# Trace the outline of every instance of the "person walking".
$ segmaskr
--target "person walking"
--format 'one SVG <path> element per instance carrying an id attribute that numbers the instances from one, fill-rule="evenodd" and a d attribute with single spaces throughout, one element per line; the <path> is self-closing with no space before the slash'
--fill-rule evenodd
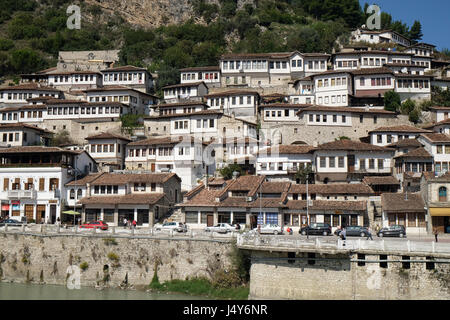
<path id="1" fill-rule="evenodd" d="M 123 225 L 126 229 L 127 225 L 127 220 L 125 217 L 123 220 Z"/>
<path id="2" fill-rule="evenodd" d="M 367 239 L 365 240 L 369 240 L 369 238 L 373 241 L 371 229 L 369 226 L 367 229 L 368 233 L 367 234 Z"/>
<path id="3" fill-rule="evenodd" d="M 435 242 L 438 242 L 438 229 L 436 228 L 435 227 L 433 232 L 435 237 Z"/>
<path id="4" fill-rule="evenodd" d="M 346 229 L 347 228 L 343 227 L 341 233 L 340 232 L 341 239 L 345 241 L 346 239 Z"/>
<path id="5" fill-rule="evenodd" d="M 137 220 L 133 220 L 132 225 L 133 229 L 136 229 L 137 222 L 135 221 Z"/>

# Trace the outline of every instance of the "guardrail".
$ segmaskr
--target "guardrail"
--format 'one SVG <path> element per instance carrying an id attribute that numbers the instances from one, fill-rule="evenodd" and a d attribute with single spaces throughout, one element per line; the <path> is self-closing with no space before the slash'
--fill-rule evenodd
<path id="1" fill-rule="evenodd" d="M 172 230 L 160 230 L 158 231 L 153 228 L 144 228 L 140 227 L 133 229 L 111 226 L 106 230 L 81 228 L 78 226 L 69 226 L 66 228 L 60 225 L 40 224 L 26 224 L 19 226 L 14 226 L 8 225 L 0 227 L 0 232 L 7 233 L 37 234 L 54 235 L 92 235 L 116 237 L 144 237 L 153 238 L 151 237 L 178 238 L 186 239 L 193 238 L 198 239 L 231 240 L 237 238 L 238 232 L 219 233 L 217 232 L 207 232 L 197 229 L 190 229 L 186 232 L 179 232 Z"/>
<path id="2" fill-rule="evenodd" d="M 381 239 L 383 240 L 365 240 L 361 239 L 353 240 L 343 240 L 334 238 L 330 239 L 318 238 L 305 239 L 297 238 L 291 238 L 288 236 L 264 236 L 250 232 L 237 235 L 237 246 L 255 247 L 259 249 L 279 247 L 278 248 L 300 249 L 331 250 L 353 251 L 360 250 L 391 252 L 402 252 L 406 253 L 410 252 L 427 253 L 446 253 L 450 254 L 450 243 L 444 243 L 428 242 L 405 240 L 400 241 Z"/>

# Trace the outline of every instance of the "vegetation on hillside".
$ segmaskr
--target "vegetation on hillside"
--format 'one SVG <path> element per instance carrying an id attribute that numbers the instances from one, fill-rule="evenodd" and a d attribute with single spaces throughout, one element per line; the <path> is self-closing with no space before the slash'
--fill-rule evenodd
<path id="1" fill-rule="evenodd" d="M 146 67 L 152 72 L 158 73 L 157 90 L 165 85 L 179 82 L 178 68 L 197 66 L 217 65 L 220 55 L 226 52 L 272 52 L 298 50 L 304 52 L 331 52 L 336 45 L 336 39 L 343 44 L 347 42 L 350 31 L 365 23 L 368 16 L 360 6 L 358 0 L 260 0 L 245 4 L 242 8 L 238 8 L 236 0 L 219 0 L 219 4 L 212 4 L 204 0 L 192 0 L 195 17 L 183 24 L 162 26 L 157 28 L 147 29 L 133 27 L 124 20 L 118 12 L 104 13 L 99 6 L 92 6 L 78 0 L 0 0 L 0 74 L 11 78 L 19 74 L 33 72 L 56 65 L 57 53 L 61 50 L 101 50 L 121 48 L 120 63 Z M 420 22 L 416 21 L 411 28 L 401 21 L 394 21 L 388 13 L 382 13 L 382 27 L 393 29 L 400 33 L 418 39 L 422 38 Z M 65 26 L 68 17 L 66 13 L 67 5 L 78 4 L 83 12 L 80 30 L 70 30 Z M 201 23 L 195 23 L 200 19 Z"/>

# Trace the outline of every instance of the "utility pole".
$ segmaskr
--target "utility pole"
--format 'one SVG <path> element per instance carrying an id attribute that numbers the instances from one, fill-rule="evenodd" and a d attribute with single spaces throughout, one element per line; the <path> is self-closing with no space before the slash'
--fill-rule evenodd
<path id="1" fill-rule="evenodd" d="M 306 177 L 306 202 L 307 220 L 307 239 L 309 239 L 309 229 L 308 229 L 310 224 L 309 221 L 310 221 L 309 212 L 309 191 L 308 193 L 309 174 L 307 174 Z"/>

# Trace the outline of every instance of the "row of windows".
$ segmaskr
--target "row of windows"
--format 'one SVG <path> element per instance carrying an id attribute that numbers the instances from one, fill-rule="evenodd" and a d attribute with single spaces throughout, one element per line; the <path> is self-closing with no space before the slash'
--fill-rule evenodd
<path id="1" fill-rule="evenodd" d="M 435 171 L 439 173 L 440 172 L 448 172 L 450 167 L 449 163 L 447 162 L 436 162 L 435 165 Z"/>
<path id="2" fill-rule="evenodd" d="M 136 104 L 138 103 L 138 99 L 136 97 L 127 95 L 124 96 L 120 95 L 122 96 L 102 96 L 90 97 L 89 100 L 91 102 L 127 102 L 132 101 L 130 102 Z M 142 104 L 152 104 L 152 100 L 148 100 L 142 99 Z"/>
<path id="3" fill-rule="evenodd" d="M 104 81 L 135 81 L 137 80 L 142 81 L 142 80 L 144 77 L 144 73 L 112 73 L 108 74 L 105 74 L 104 77 Z"/>
<path id="4" fill-rule="evenodd" d="M 347 101 L 347 95 L 336 95 L 338 96 L 333 95 L 332 97 L 331 95 L 331 102 L 332 104 L 337 103 L 346 103 Z M 324 103 L 325 104 L 329 104 L 330 102 L 330 96 L 326 96 L 324 97 L 318 97 L 318 104 L 320 105 Z"/>
<path id="5" fill-rule="evenodd" d="M 5 191 L 9 190 L 10 186 L 10 181 L 11 183 L 11 190 L 21 190 L 21 179 L 19 178 L 4 178 L 3 181 L 3 191 Z M 22 182 L 24 186 L 24 190 L 33 190 L 35 189 L 33 180 L 35 179 L 31 178 L 27 178 L 22 181 Z M 57 190 L 59 186 L 59 179 L 57 178 L 49 178 L 48 181 L 49 190 Z M 45 191 L 45 178 L 39 178 L 39 186 L 38 190 L 41 191 Z"/>
<path id="6" fill-rule="evenodd" d="M 242 61 L 242 68 L 246 70 L 260 70 L 267 69 L 267 61 L 265 60 L 255 60 L 249 61 L 251 60 L 244 60 L 246 61 Z M 240 70 L 241 68 L 241 61 L 224 61 L 223 64 L 223 70 Z"/>
<path id="7" fill-rule="evenodd" d="M 148 154 L 152 156 L 152 155 L 156 155 L 157 152 L 159 157 L 160 156 L 172 156 L 173 154 L 173 147 L 159 147 L 157 148 L 148 148 Z M 144 149 L 129 149 L 128 152 L 128 156 L 131 157 L 146 157 L 147 153 L 147 148 L 142 148 Z"/>
<path id="8" fill-rule="evenodd" d="M 28 116 L 26 117 L 30 119 L 33 118 L 42 118 L 42 111 L 29 111 L 26 113 L 23 111 L 21 111 L 20 116 L 23 120 L 24 119 L 26 114 Z M 2 120 L 6 121 L 7 120 L 18 120 L 18 113 L 2 113 Z"/>
<path id="9" fill-rule="evenodd" d="M 384 77 L 382 78 L 371 78 L 371 86 L 389 86 L 392 84 L 392 80 L 391 77 Z M 360 86 L 365 86 L 366 84 L 366 79 L 363 77 L 361 77 L 360 80 Z M 369 80 L 368 78 L 367 80 Z"/>
<path id="10" fill-rule="evenodd" d="M 197 74 L 198 76 L 198 80 L 203 80 L 203 74 L 202 72 L 198 72 L 198 74 L 196 73 L 183 73 L 182 76 L 182 80 L 196 80 Z M 205 73 L 204 78 L 206 80 L 217 80 L 219 79 L 219 75 L 216 71 L 215 73 Z"/>
<path id="11" fill-rule="evenodd" d="M 242 154 L 248 154 L 252 153 L 252 149 L 254 154 L 255 153 L 257 152 L 258 148 L 257 146 L 250 147 L 247 145 L 243 146 L 243 151 L 241 147 L 242 146 L 240 146 L 235 145 L 228 148 L 231 155 Z"/>
<path id="12" fill-rule="evenodd" d="M 322 122 L 327 122 L 327 118 L 328 119 L 326 114 L 320 115 L 322 114 L 315 114 L 317 115 L 311 114 L 309 114 L 309 121 L 310 123 L 315 122 L 321 122 L 321 116 L 322 118 Z M 337 123 L 338 117 L 337 115 L 333 115 L 332 118 L 333 123 Z M 342 123 L 346 123 L 346 119 L 347 119 L 346 115 L 342 115 L 341 117 Z"/>
<path id="13" fill-rule="evenodd" d="M 182 94 L 186 94 L 190 95 L 191 93 L 191 87 L 182 87 L 180 88 L 173 88 L 164 90 L 165 95 L 170 95 L 172 96 Z"/>
<path id="14" fill-rule="evenodd" d="M 92 153 L 105 153 L 109 152 L 111 153 L 115 152 L 115 144 L 91 144 L 90 149 Z M 122 145 L 118 144 L 117 151 L 119 154 L 121 151 L 121 146 Z"/>
<path id="15" fill-rule="evenodd" d="M 326 168 L 327 166 L 327 161 L 328 163 L 328 167 L 331 168 L 336 168 L 336 157 L 320 157 L 320 161 L 319 161 L 321 169 L 322 168 Z M 339 156 L 341 157 L 337 157 L 337 164 L 338 168 L 344 168 L 345 166 L 345 157 Z M 328 162 L 327 160 L 328 158 Z"/>
<path id="16" fill-rule="evenodd" d="M 437 154 L 450 154 L 450 145 L 438 145 L 436 146 L 437 152 Z"/>
<path id="17" fill-rule="evenodd" d="M 358 65 L 358 61 L 356 60 L 347 60 L 343 61 L 337 61 L 337 65 L 339 68 L 344 67 L 344 68 L 348 67 L 350 68 L 359 66 Z"/>
<path id="18" fill-rule="evenodd" d="M 0 92 L 0 99 L 3 99 L 3 96 L 5 96 L 5 99 L 10 100 L 24 100 L 33 98 L 33 93 L 6 93 Z M 46 96 L 56 97 L 56 95 L 54 94 L 50 94 L 46 93 L 46 94 L 41 93 L 40 92 L 39 97 Z"/>
<path id="19" fill-rule="evenodd" d="M 386 58 L 363 58 L 362 63 L 363 66 L 381 66 L 385 64 L 386 64 L 387 61 Z"/>
<path id="20" fill-rule="evenodd" d="M 232 106 L 237 104 L 242 105 L 244 104 L 244 101 L 246 101 L 246 104 L 251 104 L 252 98 L 252 96 L 242 96 L 236 97 L 234 96 L 230 98 Z M 210 99 L 210 106 L 223 106 L 224 104 L 225 99 L 223 98 L 217 98 L 215 99 Z"/>
<path id="21" fill-rule="evenodd" d="M 280 162 L 280 163 L 269 162 L 267 163 L 261 163 L 260 166 L 260 170 L 269 170 L 273 171 L 277 167 L 278 171 L 282 171 L 284 167 L 285 168 L 291 168 L 292 170 L 296 170 L 303 169 L 310 165 L 310 163 L 308 162 L 302 162 L 284 163 Z"/>
<path id="22" fill-rule="evenodd" d="M 103 112 L 106 114 L 111 114 L 115 113 L 116 114 L 120 114 L 122 108 L 118 106 L 116 107 L 112 107 L 107 106 L 105 107 L 99 106 L 101 107 L 60 107 L 48 108 L 48 115 L 65 115 L 70 114 L 68 115 L 75 114 L 103 114 Z"/>
<path id="23" fill-rule="evenodd" d="M 95 187 L 94 185 L 94 194 L 118 194 L 118 187 L 117 185 L 113 185 L 103 186 L 105 185 L 100 186 L 96 185 Z"/>
<path id="24" fill-rule="evenodd" d="M 429 80 L 409 80 L 399 79 L 398 78 L 397 83 L 398 88 L 417 88 L 421 89 L 425 88 L 429 88 Z"/>
<path id="25" fill-rule="evenodd" d="M 265 114 L 266 118 L 275 117 L 282 117 L 284 113 L 284 117 L 289 117 L 290 115 L 290 109 L 284 109 L 284 112 L 280 110 L 276 111 L 266 111 Z M 294 116 L 298 111 L 298 109 L 295 109 L 294 112 Z"/>
<path id="26" fill-rule="evenodd" d="M 19 142 L 20 140 L 20 133 L 3 133 L 3 142 L 12 142 L 16 141 Z M 24 132 L 23 134 L 24 136 L 24 140 L 26 143 L 27 139 L 27 133 Z"/>
<path id="27" fill-rule="evenodd" d="M 371 169 L 375 169 L 375 159 L 365 159 L 361 158 L 360 160 L 359 158 L 359 166 L 360 170 L 365 170 L 366 168 Z M 384 169 L 384 160 L 382 159 L 377 159 L 378 169 Z M 365 160 L 368 160 L 368 168 L 367 165 L 367 161 Z"/>
<path id="28" fill-rule="evenodd" d="M 84 82 L 90 81 L 94 81 L 94 75 L 74 75 L 73 77 L 75 82 L 82 81 L 86 81 Z M 69 77 L 67 76 L 55 76 L 54 78 L 54 82 L 57 83 L 59 78 L 59 82 L 69 82 Z"/>
<path id="29" fill-rule="evenodd" d="M 319 88 L 323 87 L 336 86 L 346 86 L 347 84 L 347 78 L 345 77 L 336 77 L 338 78 L 324 79 L 318 80 L 318 86 Z"/>

